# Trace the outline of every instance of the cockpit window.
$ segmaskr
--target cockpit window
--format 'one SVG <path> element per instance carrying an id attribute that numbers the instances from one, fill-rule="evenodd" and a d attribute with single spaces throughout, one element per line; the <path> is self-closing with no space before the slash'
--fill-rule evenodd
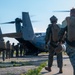
<path id="1" fill-rule="evenodd" d="M 45 36 L 45 33 L 35 33 L 36 37 Z"/>

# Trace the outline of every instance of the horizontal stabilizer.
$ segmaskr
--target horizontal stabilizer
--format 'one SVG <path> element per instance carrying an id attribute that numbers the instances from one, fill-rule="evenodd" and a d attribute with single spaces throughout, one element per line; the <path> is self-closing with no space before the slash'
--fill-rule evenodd
<path id="1" fill-rule="evenodd" d="M 22 37 L 22 33 L 18 32 L 20 33 L 10 33 L 4 34 L 0 34 L 0 37 L 5 37 L 16 38 L 21 38 Z"/>

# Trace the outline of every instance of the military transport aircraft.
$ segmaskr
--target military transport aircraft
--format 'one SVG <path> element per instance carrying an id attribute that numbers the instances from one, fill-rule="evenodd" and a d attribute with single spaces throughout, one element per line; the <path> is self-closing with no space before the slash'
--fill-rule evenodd
<path id="1" fill-rule="evenodd" d="M 2 37 L 7 37 L 14 38 L 19 41 L 19 42 L 23 44 L 23 46 L 27 49 L 26 54 L 27 55 L 37 55 L 41 52 L 45 52 L 49 51 L 45 49 L 45 42 L 44 37 L 45 39 L 45 33 L 34 33 L 30 18 L 29 13 L 27 12 L 22 12 L 22 19 L 18 18 L 15 19 L 15 21 L 7 22 L 1 24 L 11 24 L 15 23 L 16 31 L 15 33 L 9 33 L 0 35 Z"/>

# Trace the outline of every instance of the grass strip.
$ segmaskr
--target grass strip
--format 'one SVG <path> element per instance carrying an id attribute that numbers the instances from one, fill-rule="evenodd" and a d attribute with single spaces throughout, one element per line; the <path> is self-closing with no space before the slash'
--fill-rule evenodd
<path id="1" fill-rule="evenodd" d="M 23 75 L 42 75 L 40 73 L 43 67 L 44 68 L 46 66 L 46 62 L 42 63 L 41 63 L 39 67 L 34 69 L 28 70 L 29 71 L 25 74 L 20 74 Z"/>

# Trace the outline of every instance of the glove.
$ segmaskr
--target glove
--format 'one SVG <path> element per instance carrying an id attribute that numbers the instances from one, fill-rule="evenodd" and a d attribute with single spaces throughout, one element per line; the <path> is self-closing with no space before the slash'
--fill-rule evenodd
<path id="1" fill-rule="evenodd" d="M 55 48 L 55 51 L 57 54 L 61 52 L 62 52 L 62 48 L 61 44 L 57 44 L 59 45 Z"/>

